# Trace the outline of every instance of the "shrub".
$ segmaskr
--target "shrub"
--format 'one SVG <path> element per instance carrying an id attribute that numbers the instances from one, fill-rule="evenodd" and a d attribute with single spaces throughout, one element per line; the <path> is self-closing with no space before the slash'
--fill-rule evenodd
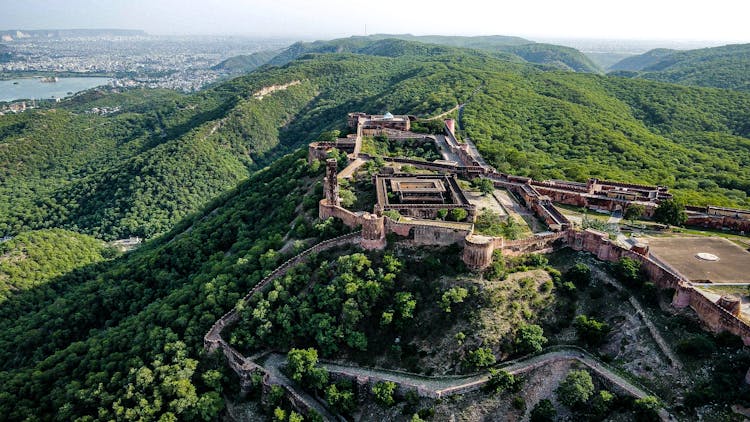
<path id="1" fill-rule="evenodd" d="M 451 305 L 459 303 L 462 303 L 467 296 L 468 292 L 466 288 L 456 286 L 449 289 L 444 292 L 441 298 L 440 306 L 443 311 L 447 313 L 451 313 Z"/>
<path id="2" fill-rule="evenodd" d="M 635 400 L 634 405 L 636 412 L 640 418 L 640 420 L 649 421 L 656 421 L 660 419 L 658 415 L 659 410 L 662 406 L 658 399 L 653 396 L 647 396 L 640 399 Z"/>
<path id="3" fill-rule="evenodd" d="M 571 370 L 563 381 L 558 387 L 556 391 L 558 398 L 560 402 L 571 408 L 581 405 L 588 401 L 594 392 L 593 380 L 588 372 L 584 370 Z"/>
<path id="4" fill-rule="evenodd" d="M 641 263 L 631 258 L 625 257 L 619 260 L 614 266 L 615 274 L 620 281 L 632 286 L 638 286 L 642 282 L 641 269 Z"/>
<path id="5" fill-rule="evenodd" d="M 590 346 L 595 346 L 601 344 L 606 336 L 608 335 L 612 328 L 606 323 L 598 321 L 585 315 L 580 315 L 575 318 L 574 323 L 579 340 Z"/>
<path id="6" fill-rule="evenodd" d="M 538 402 L 534 407 L 531 412 L 530 417 L 530 422 L 550 422 L 555 420 L 557 416 L 557 412 L 551 401 L 547 399 L 543 399 Z"/>
<path id="7" fill-rule="evenodd" d="M 533 324 L 522 324 L 518 329 L 516 333 L 515 342 L 516 352 L 521 354 L 534 353 L 541 351 L 543 347 L 547 342 L 547 338 L 543 334 L 543 330 L 540 326 Z"/>
<path id="8" fill-rule="evenodd" d="M 566 272 L 565 279 L 573 283 L 578 287 L 583 287 L 588 286 L 591 280 L 591 270 L 589 266 L 583 263 L 578 263 L 575 265 Z"/>
<path id="9" fill-rule="evenodd" d="M 486 390 L 496 393 L 502 393 L 511 389 L 515 388 L 517 381 L 513 375 L 506 371 L 502 370 L 490 369 L 490 377 L 485 387 Z"/>
<path id="10" fill-rule="evenodd" d="M 483 368 L 491 365 L 496 362 L 496 358 L 491 349 L 487 348 L 477 348 L 467 354 L 466 360 L 469 365 L 475 368 Z"/>
<path id="11" fill-rule="evenodd" d="M 711 339 L 703 335 L 697 334 L 699 335 L 692 335 L 685 339 L 679 341 L 676 346 L 676 350 L 683 355 L 699 358 L 709 356 L 716 351 L 716 345 Z"/>
<path id="12" fill-rule="evenodd" d="M 377 402 L 388 407 L 392 406 L 396 402 L 393 396 L 396 389 L 396 384 L 393 382 L 387 381 L 377 383 L 371 388 Z"/>
<path id="13" fill-rule="evenodd" d="M 608 391 L 604 390 L 600 390 L 594 397 L 591 404 L 591 410 L 594 416 L 598 419 L 603 419 L 604 417 L 609 411 L 614 400 L 613 394 Z"/>
<path id="14" fill-rule="evenodd" d="M 455 208 L 450 211 L 450 213 L 451 219 L 458 222 L 463 221 L 467 218 L 468 214 L 467 211 L 462 208 Z"/>

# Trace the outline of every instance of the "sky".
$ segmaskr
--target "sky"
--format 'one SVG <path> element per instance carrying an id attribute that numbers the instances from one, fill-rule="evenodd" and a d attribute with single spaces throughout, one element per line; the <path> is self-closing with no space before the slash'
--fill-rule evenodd
<path id="1" fill-rule="evenodd" d="M 750 1 L 746 0 L 511 0 L 378 0 L 367 2 L 330 0 L 0 0 L 0 29 L 122 28 L 127 29 L 142 29 L 153 35 L 196 34 L 290 37 L 299 39 L 330 38 L 378 33 L 395 33 L 459 35 L 507 35 L 538 37 L 659 40 L 690 40 L 750 42 Z"/>

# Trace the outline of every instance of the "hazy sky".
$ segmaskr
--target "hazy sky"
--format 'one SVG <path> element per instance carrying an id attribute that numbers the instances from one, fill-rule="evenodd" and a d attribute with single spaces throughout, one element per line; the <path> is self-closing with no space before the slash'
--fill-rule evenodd
<path id="1" fill-rule="evenodd" d="M 292 36 L 296 38 L 326 38 L 365 34 L 365 24 L 368 33 L 395 33 L 465 35 L 486 35 L 490 34 L 547 37 L 615 38 L 624 39 L 677 39 L 739 41 L 750 42 L 750 0 L 513 0 L 403 0 L 399 1 L 281 0 L 0 0 L 0 29 L 121 28 L 143 29 L 152 34 L 233 34 L 279 36 Z"/>

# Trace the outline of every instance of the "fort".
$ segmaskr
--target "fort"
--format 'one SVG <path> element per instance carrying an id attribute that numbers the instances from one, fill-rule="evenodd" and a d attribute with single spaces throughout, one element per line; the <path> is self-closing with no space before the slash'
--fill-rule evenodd
<path id="1" fill-rule="evenodd" d="M 651 216 L 660 202 L 673 197 L 666 187 L 641 185 L 594 179 L 584 183 L 558 180 L 536 181 L 531 178 L 500 173 L 486 164 L 470 142 L 460 143 L 455 136 L 455 123 L 449 119 L 445 125 L 445 154 L 458 159 L 433 162 L 387 157 L 382 157 L 387 163 L 408 164 L 437 174 L 413 175 L 382 171 L 372 177 L 377 193 L 377 201 L 372 212 L 353 212 L 342 207 L 338 198 L 337 161 L 328 159 L 324 189 L 326 196 L 319 202 L 319 218 L 335 217 L 351 228 L 362 227 L 362 247 L 367 248 L 383 248 L 387 234 L 395 235 L 414 245 L 440 245 L 457 244 L 463 247 L 462 258 L 469 269 L 481 270 L 490 266 L 496 249 L 508 257 L 535 252 L 547 252 L 567 247 L 592 253 L 600 260 L 613 262 L 625 257 L 638 261 L 646 274 L 660 289 L 674 289 L 673 307 L 678 308 L 691 307 L 709 329 L 715 332 L 728 331 L 740 337 L 746 345 L 750 345 L 750 325 L 741 318 L 740 305 L 732 296 L 713 301 L 692 285 L 691 280 L 677 272 L 650 251 L 648 245 L 639 243 L 626 247 L 610 240 L 608 234 L 589 229 L 580 231 L 555 207 L 554 202 L 612 212 L 625 210 L 633 204 L 643 205 L 646 216 Z M 526 239 L 512 240 L 476 234 L 473 228 L 477 210 L 467 200 L 457 181 L 456 175 L 467 177 L 483 177 L 492 181 L 495 187 L 506 189 L 514 194 L 520 203 L 548 226 L 551 233 L 538 234 Z M 409 116 L 374 116 L 363 113 L 349 113 L 348 125 L 355 125 L 356 134 L 346 138 L 355 145 L 347 150 L 352 165 L 362 165 L 372 157 L 358 155 L 365 128 L 375 130 L 404 131 L 408 130 Z M 709 206 L 688 208 L 689 218 L 711 227 L 728 227 L 741 229 L 750 226 L 750 211 Z M 465 222 L 452 222 L 436 219 L 437 210 L 463 207 L 468 215 Z M 319 159 L 336 145 L 315 143 L 310 146 L 310 160 Z M 385 211 L 395 211 L 404 218 L 395 219 Z"/>
<path id="2" fill-rule="evenodd" d="M 371 177 L 377 196 L 372 212 L 347 210 L 341 203 L 339 181 L 343 173 L 348 178 L 356 174 L 357 169 L 376 157 L 361 153 L 363 137 L 384 135 L 398 139 L 419 136 L 437 141 L 436 137 L 408 132 L 413 117 L 349 113 L 348 123 L 355 133 L 331 142 L 312 142 L 309 147 L 309 161 L 325 160 L 324 197 L 319 200 L 319 219 L 337 218 L 348 227 L 360 230 L 318 244 L 289 259 L 251 289 L 242 301 L 246 303 L 255 292 L 263 291 L 292 267 L 307 260 L 309 256 L 327 249 L 353 244 L 368 250 L 385 248 L 389 234 L 410 245 L 461 245 L 462 259 L 470 269 L 481 270 L 491 265 L 496 250 L 507 256 L 549 252 L 564 248 L 591 253 L 600 260 L 614 262 L 626 257 L 639 262 L 644 273 L 660 289 L 673 291 L 672 306 L 677 309 L 691 308 L 709 331 L 728 332 L 739 337 L 745 345 L 750 345 L 750 327 L 742 315 L 742 302 L 735 297 L 723 295 L 713 299 L 692 282 L 652 252 L 648 244 L 636 243 L 627 247 L 610 239 L 609 234 L 591 229 L 579 230 L 554 206 L 555 202 L 611 212 L 625 210 L 632 204 L 642 205 L 650 217 L 661 201 L 672 197 L 665 187 L 640 185 L 592 179 L 585 183 L 556 180 L 536 181 L 527 177 L 504 174 L 487 165 L 469 140 L 460 143 L 455 136 L 455 123 L 451 118 L 445 121 L 442 151 L 445 159 L 431 162 L 406 158 L 378 157 L 387 163 L 396 166 L 409 165 L 428 172 L 419 174 L 400 173 L 388 166 Z M 522 239 L 512 240 L 475 233 L 476 207 L 468 201 L 458 181 L 458 176 L 468 178 L 482 177 L 490 180 L 494 186 L 511 192 L 522 206 L 546 224 L 550 231 Z M 261 373 L 264 398 L 271 385 L 280 384 L 295 408 L 306 414 L 312 409 L 334 420 L 317 401 L 282 381 L 267 368 L 256 364 L 254 357 L 244 357 L 221 337 L 223 329 L 239 321 L 236 307 L 216 321 L 204 338 L 204 346 L 207 351 L 221 351 L 239 378 L 243 391 L 249 389 L 253 373 Z M 750 226 L 750 211 L 709 207 L 688 207 L 689 222 L 709 227 L 745 230 Z M 418 387 L 419 395 L 426 397 L 437 397 L 475 390 L 486 382 L 486 376 L 469 381 L 457 380 L 456 387 L 434 391 Z M 331 370 L 333 376 L 350 377 L 363 392 L 385 372 L 366 377 L 352 376 L 341 370 Z M 550 352 L 550 356 L 569 354 L 596 371 L 602 371 L 602 363 L 593 362 L 584 351 Z M 467 215 L 465 221 L 446 221 L 437 219 L 438 210 L 463 209 Z M 618 384 L 618 377 L 604 372 L 605 379 L 632 395 L 642 396 L 647 393 L 631 385 Z M 339 173 L 337 160 L 326 158 L 333 148 L 346 152 L 350 165 Z M 527 363 L 518 370 L 530 370 Z M 547 360 L 541 360 L 533 365 L 542 365 Z M 745 378 L 750 384 L 750 370 Z"/>

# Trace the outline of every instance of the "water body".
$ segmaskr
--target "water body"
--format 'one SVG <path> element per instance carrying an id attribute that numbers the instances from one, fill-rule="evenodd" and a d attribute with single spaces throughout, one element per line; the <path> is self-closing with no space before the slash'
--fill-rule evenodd
<path id="1" fill-rule="evenodd" d="M 0 81 L 0 101 L 11 101 L 21 99 L 42 99 L 63 98 L 81 91 L 109 83 L 112 79 L 103 77 L 67 77 L 65 78 L 59 78 L 57 82 L 41 82 L 41 78 L 25 78 L 6 80 Z"/>

